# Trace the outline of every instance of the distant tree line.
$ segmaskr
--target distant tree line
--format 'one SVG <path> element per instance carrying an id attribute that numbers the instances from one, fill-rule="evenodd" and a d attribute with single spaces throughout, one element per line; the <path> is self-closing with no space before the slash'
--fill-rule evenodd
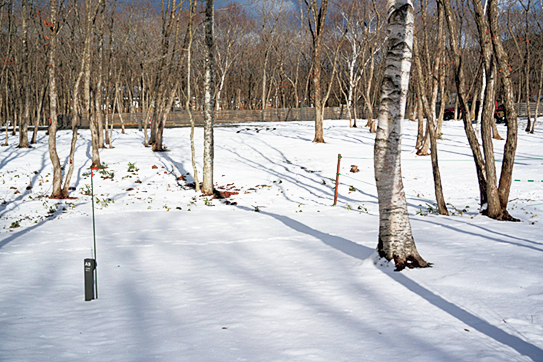
<path id="1" fill-rule="evenodd" d="M 386 4 L 384 0 L 341 1 L 328 4 L 328 0 L 291 2 L 284 0 L 257 1 L 248 8 L 232 2 L 215 11 L 215 35 L 216 109 L 255 109 L 314 106 L 317 101 L 325 106 L 346 105 L 354 127 L 356 118 L 374 118 L 373 111 L 379 106 L 379 87 L 384 73 Z M 143 0 L 124 1 L 112 0 L 83 0 L 71 2 L 63 0 L 58 2 L 58 47 L 57 62 L 58 114 L 74 117 L 74 103 L 92 99 L 97 115 L 104 123 L 108 112 L 151 112 L 151 119 L 166 97 L 173 107 L 185 108 L 187 104 L 185 66 L 189 9 L 188 1 L 147 2 Z M 2 122 L 25 125 L 46 124 L 49 118 L 47 60 L 50 49 L 51 9 L 49 0 L 1 0 L 0 15 L 1 37 L 0 46 L 1 66 L 0 113 Z M 533 0 L 514 0 L 501 5 L 499 17 L 500 31 L 510 62 L 515 102 L 537 102 L 541 97 L 543 47 L 541 5 Z M 484 72 L 473 2 L 452 0 L 451 8 L 457 24 L 460 50 L 470 100 L 481 99 Z M 438 10 L 435 2 L 419 1 L 414 3 L 415 37 L 421 45 L 420 57 L 424 77 L 428 74 L 439 48 L 450 43 L 448 32 L 437 39 L 439 31 Z M 195 11 L 193 54 L 191 58 L 192 96 L 188 104 L 194 109 L 203 109 L 204 79 L 203 2 Z M 436 102 L 447 104 L 458 102 L 453 70 L 453 56 L 446 50 L 439 65 L 439 83 Z M 417 83 L 420 77 L 413 68 L 408 99 L 408 116 L 421 106 Z M 83 55 L 91 58 L 84 65 L 90 73 L 88 90 L 82 91 L 87 74 L 77 83 Z M 498 86 L 496 99 L 503 100 L 503 90 Z M 475 112 L 475 102 L 470 102 L 471 112 Z M 26 146 L 23 134 L 21 146 Z M 106 131 L 103 142 L 108 143 Z M 427 90 L 431 84 L 422 84 Z"/>

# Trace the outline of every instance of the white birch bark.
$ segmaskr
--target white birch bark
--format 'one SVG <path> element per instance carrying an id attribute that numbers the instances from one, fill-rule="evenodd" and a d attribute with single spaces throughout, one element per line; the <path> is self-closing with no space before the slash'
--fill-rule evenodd
<path id="1" fill-rule="evenodd" d="M 214 148 L 213 130 L 215 101 L 214 95 L 215 91 L 214 68 L 214 0 L 206 0 L 205 40 L 206 52 L 204 62 L 205 66 L 204 95 L 204 147 L 203 178 L 202 193 L 205 195 L 213 195 L 213 170 Z"/>
<path id="2" fill-rule="evenodd" d="M 191 91 L 191 70 L 192 50 L 193 36 L 194 38 L 193 24 L 195 8 L 197 1 L 195 0 L 191 0 L 188 30 L 187 32 L 189 37 L 188 41 L 187 50 L 186 69 L 187 77 L 186 90 L 187 94 L 186 105 L 186 109 L 188 113 L 190 121 L 191 129 L 190 135 L 191 155 L 191 161 L 193 169 L 193 176 L 195 184 L 195 191 L 200 193 L 200 185 L 198 175 L 198 170 L 196 164 L 196 159 L 194 139 L 195 122 L 192 114 L 191 105 L 191 100 L 192 96 Z"/>
<path id="3" fill-rule="evenodd" d="M 387 5 L 388 13 L 387 46 L 386 67 L 381 90 L 381 105 L 379 111 L 378 125 L 374 150 L 374 161 L 375 175 L 378 193 L 380 218 L 378 252 L 380 257 L 385 258 L 390 261 L 394 260 L 397 271 L 405 268 L 424 267 L 431 266 L 419 254 L 416 248 L 410 224 L 401 173 L 401 147 L 402 127 L 411 66 L 414 24 L 414 14 L 412 0 L 389 0 Z"/>
<path id="4" fill-rule="evenodd" d="M 51 14 L 50 16 L 52 27 L 49 40 L 49 67 L 48 71 L 49 79 L 49 97 L 50 117 L 51 123 L 49 129 L 49 135 L 48 144 L 50 159 L 53 166 L 53 189 L 50 198 L 61 198 L 61 186 L 62 178 L 60 162 L 56 147 L 57 119 L 57 112 L 58 92 L 56 82 L 56 66 L 57 68 L 56 59 L 57 38 L 58 26 L 58 2 L 55 0 L 50 0 L 50 6 Z"/>

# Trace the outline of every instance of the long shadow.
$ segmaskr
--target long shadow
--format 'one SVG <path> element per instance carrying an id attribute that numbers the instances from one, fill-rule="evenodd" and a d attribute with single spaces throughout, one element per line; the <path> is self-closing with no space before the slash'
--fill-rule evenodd
<path id="1" fill-rule="evenodd" d="M 43 153 L 42 158 L 42 162 L 40 170 L 33 173 L 31 170 L 29 175 L 30 181 L 30 186 L 34 185 L 46 166 L 45 165 L 47 157 L 47 153 Z M 17 197 L 12 200 L 3 200 L 7 203 L 16 203 L 24 199 L 24 197 L 32 193 L 32 188 L 26 188 L 24 192 L 20 193 Z M 3 217 L 6 213 L 14 211 L 14 210 L 21 205 L 19 204 L 8 210 L 4 209 L 0 214 L 0 217 Z"/>
<path id="2" fill-rule="evenodd" d="M 51 221 L 55 219 L 61 214 L 62 214 L 62 210 L 59 208 L 54 214 L 42 221 L 37 224 L 25 228 L 0 241 L 0 249 L 1 249 L 5 246 L 11 242 L 24 235 L 38 228 L 44 224 L 45 223 Z"/>
<path id="3" fill-rule="evenodd" d="M 270 216 L 281 222 L 292 229 L 297 231 L 317 238 L 327 245 L 352 257 L 362 260 L 364 260 L 371 256 L 374 251 L 375 250 L 355 243 L 347 239 L 337 236 L 331 235 L 309 227 L 306 225 L 285 216 L 267 212 L 261 211 L 262 214 Z M 248 208 L 244 207 L 239 207 L 249 211 L 253 211 Z"/>
<path id="4" fill-rule="evenodd" d="M 479 228 L 487 232 L 491 235 L 494 234 L 512 239 L 514 239 L 541 246 L 541 244 L 536 242 L 532 240 L 524 239 L 510 235 L 497 232 L 495 230 L 491 230 L 478 225 L 468 224 L 471 226 Z M 418 221 L 438 225 L 444 228 L 452 230 L 456 232 L 463 233 L 473 236 L 477 236 L 481 235 L 473 232 L 468 231 L 462 228 L 458 228 L 453 226 L 434 222 L 430 220 L 425 220 L 420 218 L 416 220 Z M 543 249 L 528 245 L 524 245 L 522 244 L 504 240 L 501 238 L 485 235 L 484 238 L 490 240 L 500 243 L 503 243 L 531 249 L 536 251 L 543 252 Z"/>
<path id="5" fill-rule="evenodd" d="M 7 146 L 7 149 L 5 146 L 1 148 L 0 149 L 4 151 L 0 154 L 3 154 L 3 158 L 0 162 L 0 169 L 3 169 L 8 163 L 14 159 L 15 159 L 21 155 L 21 153 L 17 151 L 20 149 L 16 149 L 15 146 Z"/>
<path id="6" fill-rule="evenodd" d="M 504 345 L 508 346 L 522 355 L 527 356 L 536 362 L 543 361 L 543 350 L 536 346 L 506 332 L 441 297 L 400 273 L 394 272 L 385 272 L 386 275 L 438 308 L 476 330 Z M 367 259 L 375 251 L 346 239 L 321 232 L 299 222 L 284 216 L 262 211 L 263 214 L 271 216 L 296 231 L 310 235 L 319 239 L 325 244 L 352 257 L 362 260 Z"/>
<path id="7" fill-rule="evenodd" d="M 414 293 L 420 296 L 435 306 L 469 326 L 502 344 L 510 347 L 522 355 L 529 357 L 535 362 L 539 362 L 543 361 L 543 350 L 536 346 L 508 333 L 446 300 L 400 273 L 386 273 L 389 277 L 402 285 Z"/>
<path id="8" fill-rule="evenodd" d="M 174 161 L 172 157 L 170 157 L 167 153 L 163 152 L 159 152 L 161 153 L 155 153 L 156 157 L 162 162 L 164 166 L 168 168 L 168 166 L 165 161 L 165 160 L 169 161 L 171 170 L 170 169 L 170 173 L 176 177 L 181 176 L 186 177 L 186 175 L 189 175 L 192 180 L 188 179 L 186 181 L 187 183 L 194 182 L 194 178 L 193 178 L 192 174 L 183 167 L 182 163 Z M 179 174 L 180 175 L 176 175 L 174 171 L 176 168 Z M 180 182 L 176 180 L 177 184 L 180 186 L 182 186 Z"/>
<path id="9" fill-rule="evenodd" d="M 85 142 L 87 146 L 86 152 L 87 158 L 85 162 L 78 168 L 76 173 L 75 174 L 76 178 L 74 184 L 75 185 L 79 185 L 82 181 L 82 170 L 90 168 L 90 164 L 88 164 L 92 162 L 92 157 L 91 153 L 92 145 L 91 141 L 83 137 L 79 137 L 80 140 Z M 83 145 L 79 144 L 78 149 Z"/>
<path id="10" fill-rule="evenodd" d="M 327 193 L 318 187 L 321 183 L 301 173 L 295 173 L 291 171 L 285 166 L 274 161 L 268 156 L 258 149 L 250 145 L 246 145 L 252 149 L 254 153 L 259 155 L 270 163 L 284 168 L 289 173 L 280 173 L 271 169 L 263 164 L 255 161 L 252 158 L 226 148 L 225 151 L 232 153 L 242 160 L 248 165 L 251 165 L 258 169 L 268 172 L 269 174 L 280 178 L 285 179 L 294 184 L 298 184 L 309 193 L 319 198 L 325 198 L 329 199 L 333 192 L 330 188 Z M 295 167 L 300 167 L 289 162 L 282 152 L 267 143 L 262 141 L 262 143 L 281 155 L 285 162 Z M 308 183 L 303 183 L 296 179 L 293 175 L 299 176 L 303 179 L 308 181 Z M 320 173 L 314 173 L 318 176 L 323 177 Z M 323 197 L 319 196 L 319 192 L 323 194 Z M 316 186 L 313 186 L 309 183 L 312 183 Z"/>
<path id="11" fill-rule="evenodd" d="M 274 151 L 278 153 L 283 160 L 282 162 L 292 167 L 295 167 L 305 171 L 305 174 L 291 171 L 288 167 L 277 162 L 271 159 L 268 154 L 264 154 L 259 149 L 248 144 L 244 144 L 253 150 L 253 154 L 258 154 L 270 163 L 281 167 L 288 173 L 280 173 L 271 169 L 263 164 L 255 161 L 251 158 L 237 152 L 225 148 L 224 151 L 232 153 L 238 158 L 244 160 L 247 165 L 251 165 L 259 169 L 264 170 L 270 174 L 289 181 L 300 186 L 310 193 L 317 197 L 327 199 L 332 203 L 334 190 L 334 187 L 328 188 L 327 193 L 321 189 L 321 182 L 309 177 L 311 175 L 317 176 L 322 179 L 328 178 L 321 173 L 313 173 L 306 170 L 300 165 L 289 161 L 285 154 L 280 150 L 266 142 L 262 140 L 258 140 L 262 143 Z M 373 200 L 366 200 L 366 202 L 377 203 L 377 196 L 361 191 L 357 188 L 357 192 Z M 357 203 L 361 201 L 348 197 L 343 194 L 339 194 L 338 199 L 345 202 Z M 419 206 L 406 200 L 408 206 L 415 208 Z M 339 182 L 343 185 L 352 185 L 349 183 Z M 297 179 L 292 175 L 299 176 L 301 180 Z M 291 201 L 288 196 L 286 196 L 287 200 Z M 320 191 L 323 196 L 319 196 Z M 426 201 L 433 202 L 431 199 Z M 323 205 L 329 205 L 324 202 Z"/>
<path id="12" fill-rule="evenodd" d="M 320 188 L 321 183 L 309 177 L 312 174 L 322 179 L 328 178 L 320 172 L 317 173 L 308 171 L 301 165 L 289 161 L 285 154 L 280 150 L 266 142 L 262 140 L 259 140 L 268 147 L 278 153 L 284 161 L 282 162 L 305 171 L 305 175 L 301 173 L 295 173 L 290 171 L 288 167 L 281 165 L 274 161 L 266 155 L 259 151 L 259 149 L 249 145 L 247 146 L 252 148 L 254 152 L 260 154 L 265 159 L 271 163 L 283 167 L 287 172 L 292 173 L 300 177 L 308 183 L 301 183 L 293 177 L 287 177 L 292 183 L 298 183 L 310 193 L 318 197 L 319 197 L 318 192 L 324 193 L 324 197 L 329 198 L 331 202 L 334 191 L 334 187 L 328 188 L 327 192 L 323 192 Z M 237 156 L 245 159 L 248 164 L 251 163 L 256 166 L 266 170 L 270 173 L 274 174 L 278 177 L 284 177 L 285 175 L 270 170 L 263 165 L 256 162 L 249 158 L 246 158 L 242 155 L 236 153 Z M 353 203 L 360 202 L 360 200 L 356 200 L 340 194 L 342 200 Z M 376 199 L 376 196 L 364 192 L 357 189 L 358 192 L 370 198 Z M 314 186 L 310 185 L 311 182 L 312 183 L 318 186 Z M 341 184 L 349 186 L 349 184 L 343 183 Z M 370 203 L 375 201 L 366 201 Z"/>

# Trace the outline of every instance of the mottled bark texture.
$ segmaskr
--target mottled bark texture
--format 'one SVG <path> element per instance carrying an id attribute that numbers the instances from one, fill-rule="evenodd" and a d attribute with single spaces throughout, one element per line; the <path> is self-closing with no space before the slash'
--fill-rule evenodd
<path id="1" fill-rule="evenodd" d="M 381 102 L 374 151 L 374 164 L 379 203 L 380 220 L 379 229 L 379 240 L 377 249 L 380 257 L 394 262 L 398 271 L 405 268 L 426 267 L 431 266 L 418 253 L 411 230 L 401 172 L 401 148 L 402 126 L 411 66 L 414 20 L 412 0 L 389 0 L 387 5 L 388 11 L 387 47 L 386 66 L 384 77 L 381 89 Z"/>
<path id="2" fill-rule="evenodd" d="M 204 94 L 204 156 L 202 193 L 209 196 L 213 194 L 213 173 L 214 143 L 213 130 L 214 118 L 215 100 L 214 96 L 215 92 L 214 46 L 214 0 L 206 0 L 205 41 L 205 46 L 206 52 L 204 61 L 205 65 Z"/>
<path id="3" fill-rule="evenodd" d="M 50 0 L 50 6 L 51 31 L 49 37 L 49 67 L 48 71 L 49 79 L 49 95 L 50 121 L 48 145 L 50 158 L 53 166 L 53 180 L 51 198 L 61 198 L 61 184 L 62 178 L 60 160 L 56 148 L 56 136 L 58 123 L 57 116 L 57 108 L 58 92 L 56 84 L 56 59 L 58 23 L 58 4 L 56 0 Z"/>
<path id="4" fill-rule="evenodd" d="M 498 191 L 502 212 L 502 216 L 498 219 L 509 221 L 520 221 L 511 216 L 507 210 L 508 200 L 512 182 L 512 176 L 517 144 L 518 130 L 517 115 L 514 103 L 513 87 L 509 67 L 509 60 L 506 52 L 503 46 L 500 33 L 500 27 L 498 21 L 498 6 L 496 0 L 489 0 L 488 17 L 490 28 L 490 32 L 492 43 L 498 66 L 501 81 L 503 86 L 505 98 L 505 110 L 507 122 L 507 133 L 501 172 L 500 177 Z"/>

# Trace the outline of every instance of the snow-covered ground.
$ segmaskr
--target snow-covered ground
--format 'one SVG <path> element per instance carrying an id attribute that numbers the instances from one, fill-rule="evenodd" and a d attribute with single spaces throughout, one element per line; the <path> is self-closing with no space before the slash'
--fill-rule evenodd
<path id="1" fill-rule="evenodd" d="M 438 146 L 444 193 L 453 215 L 445 217 L 432 214 L 433 184 L 429 157 L 415 156 L 416 123 L 405 122 L 403 144 L 403 175 L 415 239 L 421 255 L 435 266 L 428 269 L 393 272 L 393 268 L 374 264 L 374 251 L 377 243 L 378 212 L 372 160 L 374 136 L 366 128 L 350 129 L 346 120 L 325 122 L 325 144 L 314 144 L 312 123 L 261 123 L 215 129 L 215 185 L 232 193 L 224 200 L 198 196 L 187 184 L 193 182 L 188 129 L 165 129 L 166 153 L 154 153 L 142 145 L 142 133 L 131 129 L 124 136 L 115 129 L 112 149 L 101 150 L 101 158 L 108 168 L 94 177 L 96 225 L 98 299 L 84 302 L 83 260 L 92 256 L 93 241 L 91 197 L 84 194 L 90 189 L 90 133 L 81 129 L 72 182 L 74 200 L 48 200 L 52 178 L 45 134 L 34 149 L 15 149 L 16 139 L 0 149 L 0 361 L 376 361 L 543 361 L 543 225 L 542 221 L 543 191 L 543 179 L 543 131 L 528 135 L 520 130 L 512 191 L 510 197 L 510 213 L 523 221 L 518 223 L 499 222 L 480 215 L 474 165 L 461 122 L 446 122 Z M 57 147 L 64 163 L 68 156 L 70 132 L 61 131 Z M 332 207 L 338 154 L 342 157 L 338 206 Z M 202 129 L 196 129 L 197 155 L 201 159 Z M 501 159 L 504 141 L 495 141 L 497 158 Z M 351 165 L 357 165 L 361 172 L 349 173 Z"/>

